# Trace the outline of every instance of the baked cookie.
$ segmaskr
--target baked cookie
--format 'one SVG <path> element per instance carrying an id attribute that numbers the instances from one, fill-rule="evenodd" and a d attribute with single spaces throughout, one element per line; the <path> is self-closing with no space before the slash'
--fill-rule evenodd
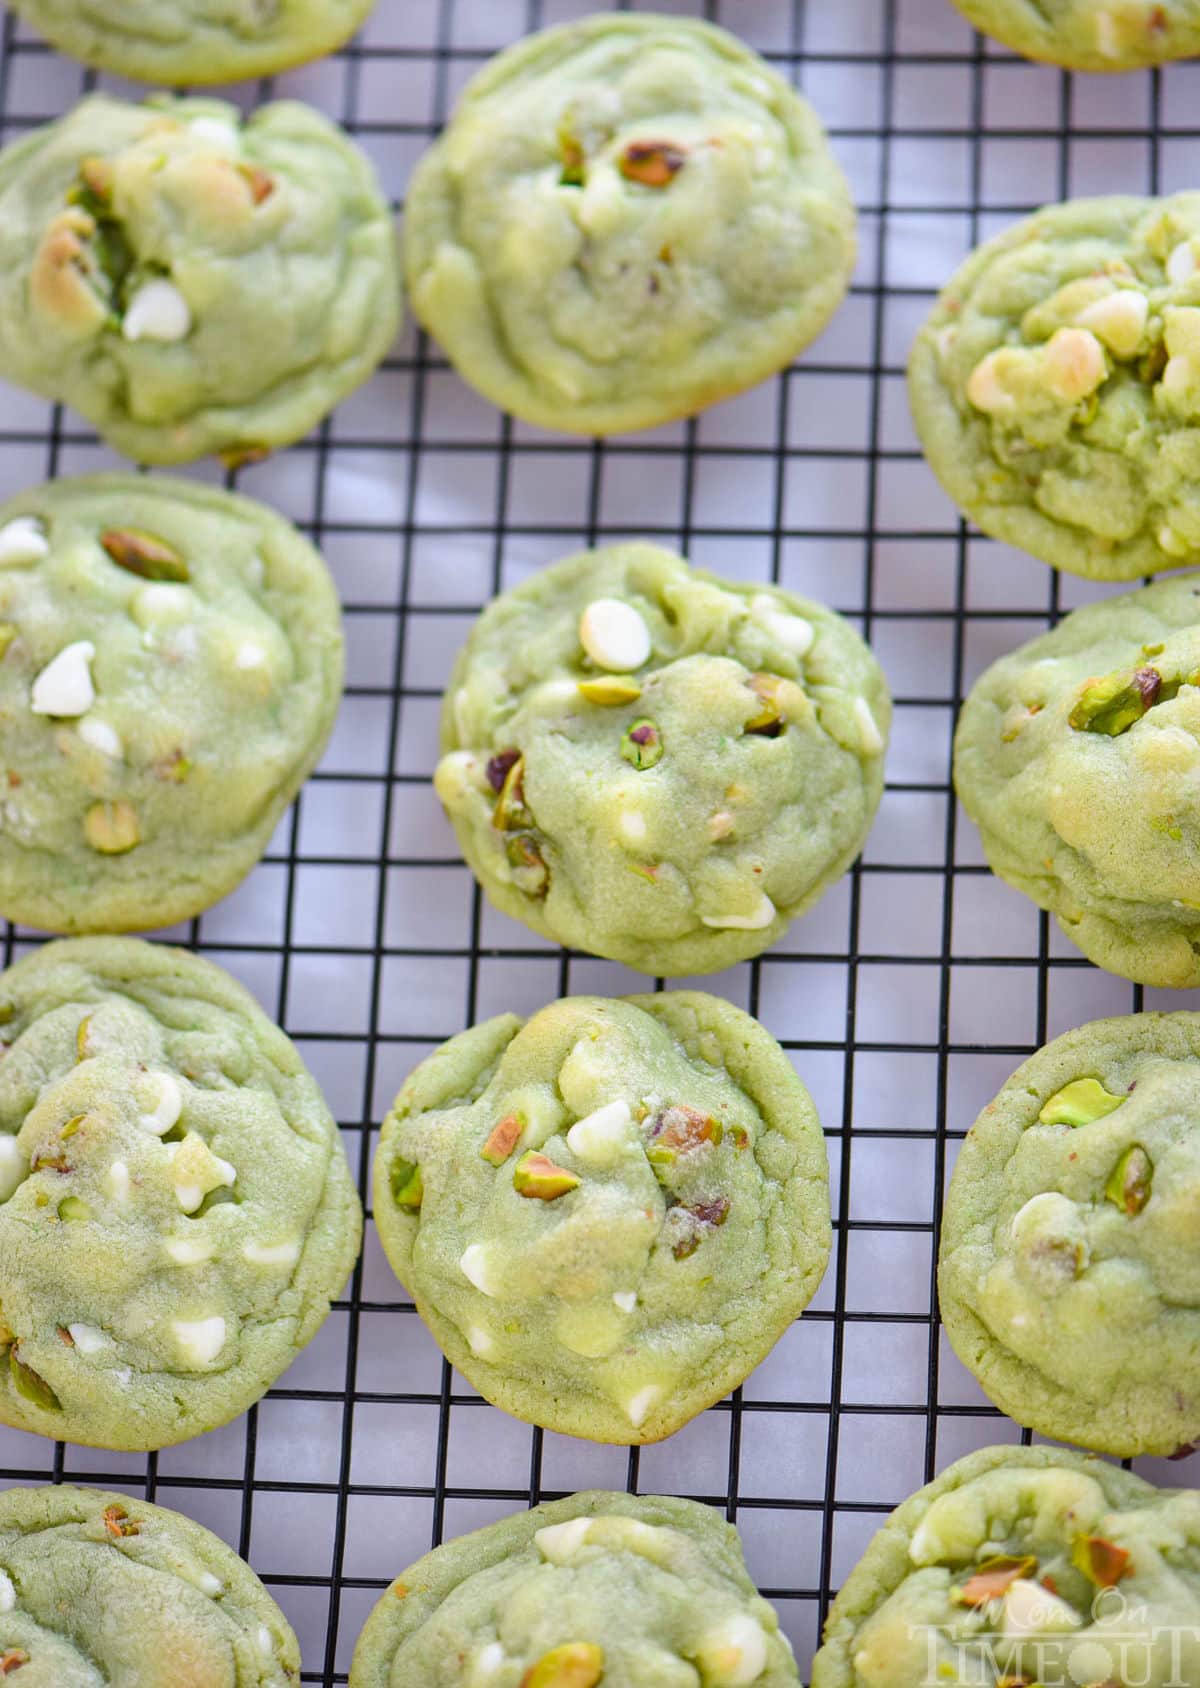
<path id="1" fill-rule="evenodd" d="M 91 66 L 134 79 L 168 85 L 218 83 L 271 75 L 330 53 L 350 38 L 372 9 L 376 0 L 255 0 L 99 0 L 9 0 L 14 9 L 54 46 Z"/>
<path id="2" fill-rule="evenodd" d="M 447 1356 L 484 1396 L 520 1419 L 593 1440 L 627 1444 L 660 1440 L 741 1383 L 810 1301 L 826 1269 L 831 1237 L 827 1160 L 820 1125 L 808 1094 L 776 1041 L 742 1010 L 700 992 L 673 992 L 614 1000 L 580 996 L 554 1003 L 524 1023 L 510 1013 L 452 1038 L 411 1074 L 383 1126 L 374 1169 L 374 1215 L 386 1255 Z"/>
<path id="3" fill-rule="evenodd" d="M 356 1645 L 349 1688 L 413 1688 L 436 1681 L 443 1688 L 590 1688 L 599 1683 L 638 1688 L 786 1688 L 800 1683 L 790 1645 L 779 1629 L 777 1614 L 749 1581 L 738 1531 L 712 1508 L 689 1500 L 592 1490 L 536 1507 L 440 1546 L 401 1574 L 375 1607 Z"/>
<path id="4" fill-rule="evenodd" d="M 926 456 L 946 491 L 985 533 L 1032 553 L 1057 568 L 1105 580 L 1132 580 L 1151 572 L 1200 562 L 1200 255 L 1200 192 L 1158 200 L 1132 197 L 1085 199 L 1045 208 L 975 251 L 950 281 L 914 343 L 909 370 L 913 413 Z"/>
<path id="5" fill-rule="evenodd" d="M 953 0 L 961 12 L 979 29 L 1025 56 L 1082 71 L 1114 72 L 1147 67 L 1200 53 L 1200 2 L 1194 0 L 1059 0 Z"/>
<path id="6" fill-rule="evenodd" d="M 294 1046 L 227 973 L 191 954 L 134 939 L 104 938 L 52 943 L 0 975 L 0 1348 L 0 1421 L 59 1439 L 116 1449 L 154 1450 L 223 1425 L 258 1400 L 316 1333 L 358 1253 L 361 1213 L 335 1123 Z"/>
<path id="7" fill-rule="evenodd" d="M 337 595 L 321 558 L 288 522 L 258 503 L 190 482 L 125 474 L 49 483 L 0 507 L 0 764 L 5 780 L 0 808 L 0 915 L 55 932 L 143 930 L 193 917 L 229 892 L 254 865 L 329 737 L 341 695 L 342 641 Z"/>
<path id="8" fill-rule="evenodd" d="M 434 782 L 470 865 L 496 907 L 550 938 L 653 974 L 686 975 L 715 971 L 764 950 L 848 868 L 864 842 L 880 797 L 891 706 L 882 671 L 855 631 L 831 610 L 777 588 L 723 581 L 656 547 L 633 542 L 579 555 L 536 574 L 486 608 L 458 659 L 442 711 L 442 751 Z"/>
<path id="9" fill-rule="evenodd" d="M 366 157 L 320 113 L 295 101 L 265 105 L 243 122 L 236 107 L 216 100 L 160 98 L 140 106 L 98 94 L 85 99 L 63 118 L 24 136 L 0 153 L 0 376 L 77 409 L 115 449 L 143 462 L 171 464 L 218 452 L 235 464 L 302 437 L 375 370 L 394 338 L 401 304 L 392 218 Z"/>
<path id="10" fill-rule="evenodd" d="M 1150 1688 L 1200 1681 L 1200 1493 L 1156 1489 L 1129 1471 L 1058 1448 L 1009 1446 L 985 1449 L 962 1459 L 898 1508 L 874 1539 L 832 1606 L 811 1688 L 924 1688 L 928 1683 L 1018 1685 L 1037 1681 L 1083 1688 L 1138 1682 Z"/>
<path id="11" fill-rule="evenodd" d="M 954 779 L 958 795 L 979 830 L 992 870 L 1055 915 L 1064 933 L 1096 964 L 1139 983 L 1176 988 L 1200 986 L 1200 745 L 1200 597 L 1194 577 L 1172 580 L 1075 610 L 1054 629 L 999 660 L 976 682 L 962 710 L 955 739 Z"/>
<path id="12" fill-rule="evenodd" d="M 449 126 L 412 175 L 405 210 L 406 269 L 414 313 L 442 346 L 461 375 L 499 407 L 542 427 L 597 435 L 653 427 L 743 390 L 782 368 L 820 333 L 847 292 L 854 259 L 854 211 L 847 186 L 816 115 L 795 90 L 731 34 L 693 19 L 623 12 L 601 14 L 524 39 L 486 64 L 468 86 Z"/>
<path id="13" fill-rule="evenodd" d="M 1060 1037 L 1023 1064 L 976 1121 L 962 1147 L 945 1206 L 939 1273 L 942 1318 L 955 1352 L 1004 1412 L 1041 1434 L 1118 1455 L 1169 1454 L 1200 1439 L 1200 1246 L 1195 1217 L 1200 1204 L 1200 1155 L 1195 1124 L 1200 1114 L 1200 1013 L 1144 1014 L 1095 1022 Z"/>
<path id="14" fill-rule="evenodd" d="M 183 1515 L 124 1494 L 67 1485 L 0 1492 L 0 1675 L 28 1688 L 134 1688 L 285 1688 L 300 1681 L 300 1656 L 293 1631 L 250 1567 L 215 1535 Z"/>

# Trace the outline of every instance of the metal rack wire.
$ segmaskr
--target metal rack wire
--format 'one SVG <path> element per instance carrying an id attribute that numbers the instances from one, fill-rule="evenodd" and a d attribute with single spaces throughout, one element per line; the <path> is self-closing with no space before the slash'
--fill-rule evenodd
<path id="1" fill-rule="evenodd" d="M 807 1670 L 829 1600 L 886 1510 L 961 1452 L 1020 1433 L 991 1409 L 940 1339 L 933 1279 L 944 1180 L 963 1130 L 1018 1060 L 1069 1024 L 1142 1005 L 1143 993 L 1090 969 L 1025 901 L 992 880 L 950 797 L 949 732 L 964 691 L 986 662 L 1097 592 L 970 533 L 932 483 L 908 426 L 902 382 L 906 343 L 935 286 L 968 247 L 1017 214 L 1068 193 L 1185 186 L 1200 65 L 1103 81 L 1031 67 L 981 41 L 939 0 L 658 0 L 734 28 L 800 84 L 825 117 L 861 204 L 862 255 L 852 297 L 828 334 L 783 377 L 688 424 L 604 443 L 570 442 L 501 419 L 459 385 L 433 346 L 410 330 L 375 382 L 306 443 L 238 476 L 238 485 L 292 516 L 327 554 L 345 599 L 351 682 L 332 748 L 246 887 L 176 936 L 240 975 L 296 1040 L 338 1112 L 365 1197 L 374 1127 L 408 1068 L 445 1036 L 502 1007 L 532 1010 L 560 993 L 640 988 L 620 967 L 556 951 L 485 908 L 430 794 L 437 702 L 452 651 L 485 598 L 554 555 L 632 533 L 653 535 L 721 571 L 782 582 L 832 602 L 867 633 L 889 672 L 898 705 L 886 800 L 862 861 L 777 951 L 706 983 L 759 1015 L 791 1052 L 825 1120 L 833 1177 L 836 1253 L 816 1303 L 744 1388 L 659 1449 L 597 1449 L 519 1425 L 484 1404 L 441 1360 L 373 1241 L 322 1334 L 262 1404 L 226 1430 L 146 1459 L 74 1448 L 0 1429 L 0 1478 L 10 1483 L 76 1478 L 142 1492 L 210 1524 L 253 1563 L 300 1633 L 307 1683 L 343 1684 L 360 1622 L 388 1579 L 431 1544 L 539 1500 L 595 1484 L 687 1493 L 728 1510 Z M 234 93 L 243 104 L 291 93 L 318 103 L 360 139 L 399 205 L 408 171 L 480 61 L 521 32 L 599 7 L 600 0 L 383 0 L 359 42 L 324 64 Z M 72 415 L 0 389 L 0 492 L 111 461 Z M 0 45 L 0 120 L 6 140 L 57 114 L 100 80 L 51 53 L 7 16 Z M 1142 1462 L 1160 1482 L 1196 1481 L 1190 1463 Z M 9 929 L 6 961 L 36 939 Z"/>

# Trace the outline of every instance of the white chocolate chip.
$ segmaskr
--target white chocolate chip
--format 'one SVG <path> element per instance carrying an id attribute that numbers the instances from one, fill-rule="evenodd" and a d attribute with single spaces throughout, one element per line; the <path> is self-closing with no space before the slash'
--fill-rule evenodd
<path id="1" fill-rule="evenodd" d="M 544 1527 L 534 1532 L 534 1542 L 542 1556 L 553 1564 L 562 1565 L 574 1558 L 585 1542 L 591 1526 L 591 1519 L 579 1516 L 559 1524 Z"/>
<path id="2" fill-rule="evenodd" d="M 634 1393 L 625 1403 L 625 1412 L 631 1424 L 636 1428 L 642 1424 L 655 1404 L 664 1393 L 660 1385 L 648 1385 Z"/>
<path id="3" fill-rule="evenodd" d="M 63 648 L 34 680 L 31 692 L 31 708 L 33 713 L 63 718 L 80 717 L 92 707 L 96 696 L 89 666 L 95 655 L 95 647 L 89 640 L 75 642 Z"/>
<path id="4" fill-rule="evenodd" d="M 270 1244 L 264 1244 L 253 1241 L 245 1243 L 242 1251 L 245 1259 L 253 1264 L 265 1266 L 289 1266 L 295 1264 L 301 1254 L 299 1241 L 291 1240 Z"/>
<path id="5" fill-rule="evenodd" d="M 191 311 L 182 293 L 170 282 L 162 278 L 156 278 L 146 283 L 134 294 L 124 315 L 122 330 L 125 339 L 132 342 L 147 340 L 164 343 L 178 342 L 185 338 L 192 325 Z"/>
<path id="6" fill-rule="evenodd" d="M 859 730 L 860 741 L 865 754 L 871 756 L 880 755 L 884 749 L 884 740 L 870 707 L 864 698 L 855 698 L 853 709 L 854 717 Z"/>
<path id="7" fill-rule="evenodd" d="M 66 1327 L 76 1349 L 83 1354 L 89 1354 L 97 1352 L 108 1345 L 109 1339 L 100 1328 L 84 1323 L 71 1323 Z"/>
<path id="8" fill-rule="evenodd" d="M 144 629 L 190 621 L 195 613 L 195 600 L 190 588 L 178 583 L 155 582 L 138 590 L 129 603 L 129 611 L 134 621 Z"/>
<path id="9" fill-rule="evenodd" d="M 0 1202 L 7 1202 L 26 1177 L 28 1169 L 27 1164 L 14 1136 L 3 1134 L 0 1138 Z"/>
<path id="10" fill-rule="evenodd" d="M 487 1358 L 495 1353 L 495 1343 L 490 1333 L 481 1327 L 473 1326 L 467 1329 L 466 1336 L 469 1345 L 473 1353 L 481 1357 Z"/>
<path id="11" fill-rule="evenodd" d="M 612 672 L 631 673 L 642 667 L 649 659 L 652 648 L 650 632 L 638 611 L 621 600 L 606 598 L 593 601 L 583 613 L 579 625 L 580 642 L 589 658 L 599 667 Z"/>
<path id="12" fill-rule="evenodd" d="M 174 1320 L 173 1331 L 185 1364 L 197 1368 L 211 1363 L 224 1345 L 226 1338 L 226 1323 L 223 1317 L 215 1315 L 204 1319 L 190 1321 Z"/>
<path id="13" fill-rule="evenodd" d="M 710 839 L 717 842 L 728 836 L 734 830 L 735 820 L 733 815 L 730 811 L 724 810 L 713 813 L 708 823 L 708 831 Z"/>
<path id="14" fill-rule="evenodd" d="M 234 654 L 234 667 L 239 671 L 251 671 L 264 667 L 267 662 L 267 653 L 262 645 L 253 640 L 244 640 L 238 645 Z"/>
<path id="15" fill-rule="evenodd" d="M 471 1661 L 467 1679 L 466 1688 L 490 1688 L 496 1681 L 507 1662 L 503 1646 L 498 1642 L 491 1642 L 486 1644 L 476 1652 Z"/>
<path id="16" fill-rule="evenodd" d="M 239 136 L 236 127 L 223 119 L 213 116 L 200 116 L 193 119 L 189 125 L 190 132 L 195 137 L 226 152 L 236 153 L 239 149 Z"/>
<path id="17" fill-rule="evenodd" d="M 575 1123 L 566 1134 L 567 1144 L 573 1154 L 586 1164 L 602 1167 L 612 1166 L 620 1159 L 629 1139 L 629 1131 L 632 1115 L 629 1105 L 621 1099 L 603 1106 Z"/>
<path id="18" fill-rule="evenodd" d="M 1121 289 L 1092 303 L 1076 319 L 1077 325 L 1094 333 L 1117 357 L 1130 358 L 1137 352 L 1148 320 L 1149 302 L 1146 295 L 1135 289 Z"/>
<path id="19" fill-rule="evenodd" d="M 613 1292 L 612 1300 L 619 1310 L 628 1314 L 635 1310 L 637 1303 L 637 1294 L 633 1291 Z"/>
<path id="20" fill-rule="evenodd" d="M 782 608 L 779 600 L 768 594 L 759 594 L 751 602 L 751 614 L 756 622 L 773 642 L 792 654 L 802 657 L 811 647 L 815 638 L 814 629 L 808 621 Z"/>
<path id="21" fill-rule="evenodd" d="M 229 1163 L 213 1153 L 198 1134 L 190 1131 L 181 1144 L 168 1144 L 163 1147 L 171 1152 L 173 1181 L 178 1202 L 184 1212 L 194 1212 L 211 1192 L 223 1186 L 232 1186 L 236 1180 L 236 1169 Z"/>
<path id="22" fill-rule="evenodd" d="M 1175 284 L 1180 284 L 1188 280 L 1196 270 L 1197 265 L 1195 252 L 1191 240 L 1186 240 L 1176 245 L 1167 259 L 1165 268 L 1168 280 Z"/>
<path id="23" fill-rule="evenodd" d="M 215 1251 L 215 1245 L 211 1239 L 203 1236 L 168 1237 L 164 1242 L 164 1250 L 172 1260 L 181 1265 L 199 1265 L 212 1258 Z"/>
<path id="24" fill-rule="evenodd" d="M 15 518 L 0 528 L 0 567 L 15 567 L 26 566 L 41 560 L 48 555 L 50 548 L 43 524 L 36 517 L 25 516 Z"/>
<path id="25" fill-rule="evenodd" d="M 107 1186 L 111 1195 L 118 1201 L 124 1201 L 128 1198 L 130 1191 L 130 1177 L 127 1165 L 122 1161 L 116 1159 L 109 1167 L 106 1179 Z"/>
<path id="26" fill-rule="evenodd" d="M 266 1625 L 260 1625 L 257 1631 L 256 1637 L 259 1649 L 266 1657 L 273 1657 L 275 1649 L 273 1637 Z"/>
<path id="27" fill-rule="evenodd" d="M 76 729 L 81 740 L 89 746 L 115 761 L 123 756 L 123 745 L 116 731 L 105 721 L 88 716 L 82 719 Z"/>
<path id="28" fill-rule="evenodd" d="M 757 1681 L 766 1667 L 768 1656 L 767 1637 L 759 1624 L 746 1613 L 735 1613 L 701 1636 L 695 1658 L 705 1684 L 717 1688 L 745 1688 Z"/>
<path id="29" fill-rule="evenodd" d="M 495 1296 L 497 1287 L 490 1270 L 487 1249 L 481 1244 L 475 1243 L 468 1246 L 461 1256 L 459 1264 L 464 1276 L 482 1293 L 488 1296 Z"/>
<path id="30" fill-rule="evenodd" d="M 1080 1628 L 1084 1621 L 1076 1609 L 1035 1581 L 1019 1578 L 1010 1585 L 1003 1599 L 1003 1633 L 1006 1640 L 1018 1640 L 1044 1633 L 1064 1633 Z"/>
<path id="31" fill-rule="evenodd" d="M 16 1589 L 12 1581 L 6 1573 L 0 1570 L 0 1613 L 12 1611 L 16 1605 Z"/>
<path id="32" fill-rule="evenodd" d="M 195 1584 L 202 1592 L 214 1599 L 224 1591 L 224 1585 L 213 1573 L 201 1570 L 195 1578 Z"/>
<path id="33" fill-rule="evenodd" d="M 760 901 L 751 914 L 743 915 L 701 916 L 704 926 L 717 929 L 760 930 L 771 925 L 778 913 L 771 899 L 764 893 L 760 893 Z"/>
<path id="34" fill-rule="evenodd" d="M 647 836 L 648 828 L 645 815 L 638 811 L 625 811 L 620 814 L 618 822 L 619 828 L 626 838 L 634 842 L 642 842 Z"/>
<path id="35" fill-rule="evenodd" d="M 160 1138 L 176 1124 L 182 1111 L 183 1099 L 181 1087 L 174 1076 L 165 1072 L 149 1072 L 140 1078 L 137 1089 L 137 1102 L 141 1110 L 138 1121 L 140 1127 Z"/>

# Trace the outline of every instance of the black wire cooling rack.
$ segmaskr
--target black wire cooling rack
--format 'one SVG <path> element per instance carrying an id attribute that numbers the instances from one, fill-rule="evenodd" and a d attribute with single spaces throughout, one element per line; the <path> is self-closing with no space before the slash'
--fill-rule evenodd
<path id="1" fill-rule="evenodd" d="M 1100 80 L 1028 66 L 975 37 L 944 0 L 658 0 L 734 28 L 800 84 L 826 119 L 861 206 L 861 259 L 851 298 L 824 339 L 782 377 L 688 424 L 600 444 L 544 435 L 498 416 L 461 386 L 432 345 L 409 330 L 376 380 L 313 438 L 237 479 L 298 522 L 326 552 L 344 597 L 350 654 L 348 695 L 330 752 L 245 888 L 175 936 L 211 955 L 245 980 L 298 1043 L 337 1111 L 365 1198 L 374 1128 L 408 1069 L 439 1041 L 501 1007 L 529 1010 L 570 991 L 616 992 L 645 984 L 616 966 L 557 951 L 486 909 L 429 790 L 439 692 L 470 617 L 492 593 L 558 554 L 631 534 L 653 535 L 720 571 L 776 580 L 832 603 L 865 631 L 887 668 L 898 703 L 885 800 L 862 862 L 772 954 L 706 982 L 761 1017 L 790 1051 L 825 1120 L 833 1181 L 836 1252 L 816 1303 L 744 1388 L 657 1449 L 607 1450 L 529 1429 L 487 1406 L 442 1361 L 369 1237 L 364 1258 L 318 1339 L 259 1406 L 225 1430 L 146 1459 L 74 1448 L 0 1429 L 0 1478 L 12 1483 L 73 1478 L 139 1491 L 211 1525 L 252 1562 L 301 1635 L 305 1683 L 343 1684 L 360 1624 L 386 1582 L 430 1545 L 536 1501 L 591 1485 L 686 1493 L 725 1509 L 743 1532 L 752 1573 L 779 1609 L 806 1675 L 827 1604 L 888 1508 L 969 1448 L 1021 1434 L 991 1409 L 943 1343 L 935 1315 L 934 1270 L 944 1180 L 963 1130 L 1021 1057 L 1071 1024 L 1143 1005 L 1143 993 L 1089 968 L 1027 903 L 992 879 L 950 796 L 950 730 L 964 691 L 987 662 L 1097 592 L 969 532 L 920 463 L 903 398 L 903 356 L 934 289 L 971 244 L 1037 204 L 1073 193 L 1190 186 L 1200 65 Z M 488 53 L 524 32 L 597 7 L 572 0 L 382 0 L 360 42 L 324 64 L 234 93 L 242 104 L 283 93 L 309 99 L 343 122 L 372 155 L 398 207 L 410 167 Z M 111 461 L 75 418 L 11 390 L 0 390 L 0 493 Z M 100 80 L 46 50 L 9 16 L 3 26 L 0 109 L 6 140 L 58 114 Z M 1188 1462 L 1142 1462 L 1159 1482 L 1195 1481 Z M 9 929 L 6 959 L 37 940 Z"/>

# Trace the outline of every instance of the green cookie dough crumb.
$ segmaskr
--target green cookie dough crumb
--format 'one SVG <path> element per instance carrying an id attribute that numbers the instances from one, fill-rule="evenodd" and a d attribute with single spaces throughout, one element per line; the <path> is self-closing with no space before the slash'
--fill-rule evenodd
<path id="1" fill-rule="evenodd" d="M 289 1688 L 300 1681 L 300 1657 L 295 1635 L 251 1568 L 216 1536 L 183 1515 L 126 1495 L 66 1485 L 0 1492 L 0 1679 L 16 1688 L 97 1688 L 108 1683 L 135 1688 Z"/>
<path id="2" fill-rule="evenodd" d="M 939 1274 L 942 1316 L 955 1351 L 1002 1410 L 1037 1433 L 1118 1455 L 1169 1454 L 1200 1440 L 1200 1265 L 1194 1219 L 1200 1196 L 1200 1014 L 1143 1014 L 1091 1023 L 1058 1039 L 1023 1065 L 976 1121 L 963 1146 L 946 1199 Z M 1084 1119 L 1067 1118 L 1048 1103 L 1081 1085 L 1103 1085 L 1115 1104 Z"/>
<path id="3" fill-rule="evenodd" d="M 1079 71 L 1120 72 L 1190 57 L 1200 52 L 1200 4 L 1195 0 L 953 0 L 974 26 L 1028 57 Z"/>
<path id="4" fill-rule="evenodd" d="M 593 1491 L 535 1508 L 443 1545 L 401 1574 L 379 1601 L 360 1636 L 351 1665 L 350 1688 L 388 1688 L 437 1682 L 440 1688 L 695 1688 L 793 1688 L 800 1683 L 789 1643 L 779 1630 L 777 1615 L 747 1576 L 739 1534 L 715 1510 L 688 1500 Z"/>
<path id="5" fill-rule="evenodd" d="M 764 950 L 845 871 L 862 846 L 880 797 L 891 705 L 882 672 L 859 636 L 833 611 L 782 590 L 723 581 L 654 546 L 631 543 L 575 556 L 540 572 L 487 607 L 458 659 L 442 712 L 442 751 L 434 782 L 469 863 L 495 905 L 550 938 L 653 974 L 686 975 L 715 971 Z"/>
<path id="6" fill-rule="evenodd" d="M 292 1044 L 227 974 L 190 954 L 134 939 L 106 938 L 53 943 L 0 975 L 5 1017 L 0 1086 L 0 1422 L 90 1446 L 142 1451 L 175 1443 L 228 1422 L 259 1398 L 319 1329 L 357 1254 L 362 1217 L 334 1121 Z M 3 1583 L 0 1578 L 0 1645 L 5 1641 Z M 0 1566 L 5 1562 L 0 1502 Z"/>
<path id="7" fill-rule="evenodd" d="M 1200 603 L 1194 578 L 1171 580 L 1076 610 L 1054 629 L 995 663 L 973 687 L 960 717 L 955 744 L 954 784 L 968 813 L 978 826 L 992 870 L 1056 916 L 1063 931 L 1095 963 L 1139 983 L 1177 988 L 1200 986 L 1200 803 L 1195 793 L 1200 757 Z M 1092 715 L 1089 699 L 1118 696 L 1111 676 L 1136 677 L 1139 705 L 1118 718 Z"/>
<path id="8" fill-rule="evenodd" d="M 333 52 L 351 36 L 373 8 L 373 0 L 203 0 L 9 0 L 18 14 L 62 51 L 94 67 L 143 81 L 169 85 L 217 83 L 268 76 Z"/>
<path id="9" fill-rule="evenodd" d="M 910 362 L 910 394 L 916 423 L 928 460 L 950 496 L 984 532 L 1069 571 L 1105 580 L 1124 580 L 1200 561 L 1200 241 L 1200 194 L 1186 193 L 1163 199 L 1120 197 L 1079 200 L 1045 208 L 975 251 L 950 281 L 915 342 Z"/>
<path id="10" fill-rule="evenodd" d="M 395 232 L 370 164 L 345 135 L 315 110 L 293 101 L 266 105 L 245 119 L 234 106 L 214 100 L 159 97 L 141 106 L 95 94 L 53 124 L 32 131 L 0 152 L 0 376 L 78 410 L 114 448 L 142 462 L 172 464 L 219 452 L 234 466 L 302 437 L 375 370 L 394 338 L 401 310 Z"/>
<path id="11" fill-rule="evenodd" d="M 286 807 L 315 764 L 332 728 L 341 692 L 342 636 L 336 591 L 321 558 L 290 524 L 258 503 L 189 482 L 127 474 L 56 481 L 0 506 L 0 614 L 11 629 L 0 663 L 0 911 L 8 919 L 62 932 L 145 930 L 189 919 L 232 890 L 259 859 Z"/>
<path id="12" fill-rule="evenodd" d="M 764 1029 L 737 1008 L 699 992 L 666 993 L 615 1000 L 579 996 L 553 1004 L 524 1023 L 508 1014 L 450 1040 L 413 1072 L 384 1123 L 374 1169 L 374 1216 L 387 1257 L 447 1356 L 483 1395 L 519 1418 L 581 1437 L 626 1444 L 660 1440 L 741 1382 L 809 1302 L 824 1272 L 831 1241 L 826 1155 L 816 1112 L 785 1054 Z"/>
<path id="13" fill-rule="evenodd" d="M 598 15 L 524 39 L 488 63 L 469 84 L 446 131 L 416 168 L 405 204 L 405 256 L 412 307 L 463 376 L 495 404 L 541 427 L 600 434 L 649 427 L 692 413 L 779 370 L 820 333 L 847 291 L 854 258 L 854 213 L 847 186 L 814 111 L 764 60 L 724 30 L 686 18 L 626 13 Z"/>
<path id="14" fill-rule="evenodd" d="M 1200 1680 L 1200 1493 L 1157 1489 L 1133 1474 L 1064 1449 L 1011 1446 L 980 1450 L 954 1465 L 894 1511 L 849 1577 L 831 1609 L 811 1688 L 975 1688 L 1037 1688 L 1041 1683 L 1069 1688 L 1162 1688 Z"/>

